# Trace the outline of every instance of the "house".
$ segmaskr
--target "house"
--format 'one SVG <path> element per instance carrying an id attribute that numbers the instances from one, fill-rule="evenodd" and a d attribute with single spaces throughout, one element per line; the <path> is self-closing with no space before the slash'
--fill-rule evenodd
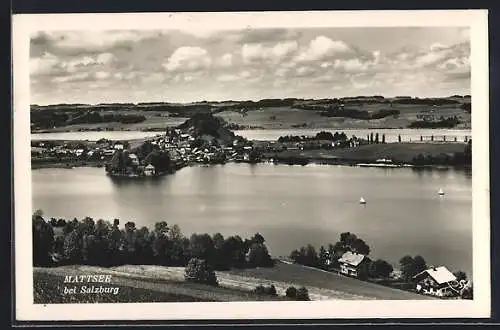
<path id="1" fill-rule="evenodd" d="M 131 153 L 133 154 L 129 154 L 128 156 L 131 161 L 132 165 L 137 165 L 135 166 L 139 165 L 139 160 L 137 156 L 138 155 Z"/>
<path id="2" fill-rule="evenodd" d="M 416 283 L 416 292 L 442 297 L 451 296 L 458 294 L 459 292 L 457 288 L 458 283 L 456 278 L 444 265 L 439 267 L 433 267 L 425 270 L 415 275 L 413 279 Z"/>
<path id="3" fill-rule="evenodd" d="M 122 150 L 124 149 L 124 145 L 121 143 L 115 143 L 114 145 L 114 149 L 117 150 Z"/>
<path id="4" fill-rule="evenodd" d="M 104 151 L 104 155 L 107 156 L 113 156 L 115 151 L 116 150 L 110 149 L 108 149 Z"/>
<path id="5" fill-rule="evenodd" d="M 144 175 L 147 176 L 151 176 L 155 175 L 155 167 L 153 165 L 149 164 L 146 167 L 145 165 L 144 171 Z"/>
<path id="6" fill-rule="evenodd" d="M 339 265 L 340 263 L 340 270 L 343 274 L 351 276 L 358 277 L 361 275 L 361 269 L 369 260 L 365 255 L 356 253 L 350 251 L 346 251 L 338 260 Z"/>

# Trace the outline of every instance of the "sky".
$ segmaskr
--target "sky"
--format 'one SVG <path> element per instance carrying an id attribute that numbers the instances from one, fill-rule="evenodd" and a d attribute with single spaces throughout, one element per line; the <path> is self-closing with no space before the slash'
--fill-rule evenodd
<path id="1" fill-rule="evenodd" d="M 38 31 L 32 35 L 30 46 L 30 104 L 78 103 L 179 102 L 238 100 L 257 100 L 267 98 L 329 98 L 365 95 L 432 97 L 470 94 L 470 44 L 468 28 L 452 27 L 378 27 L 336 28 L 259 29 L 251 28 L 235 30 L 166 30 Z"/>

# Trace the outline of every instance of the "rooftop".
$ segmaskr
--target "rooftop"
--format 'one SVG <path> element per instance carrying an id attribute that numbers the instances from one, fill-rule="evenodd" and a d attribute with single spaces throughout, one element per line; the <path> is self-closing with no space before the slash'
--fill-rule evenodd
<path id="1" fill-rule="evenodd" d="M 418 274 L 413 277 L 415 278 L 420 277 L 425 274 L 427 274 L 433 278 L 438 284 L 442 284 L 448 282 L 455 281 L 456 277 L 445 267 L 443 266 L 439 266 L 441 267 L 427 269 Z"/>
<path id="2" fill-rule="evenodd" d="M 347 250 L 338 261 L 342 263 L 346 263 L 353 266 L 357 266 L 362 262 L 365 257 L 364 255 L 355 253 L 348 251 Z"/>

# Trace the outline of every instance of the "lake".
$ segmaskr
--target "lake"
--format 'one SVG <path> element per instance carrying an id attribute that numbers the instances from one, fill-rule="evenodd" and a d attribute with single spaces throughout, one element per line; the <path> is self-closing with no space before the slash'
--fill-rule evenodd
<path id="1" fill-rule="evenodd" d="M 32 170 L 33 210 L 42 209 L 46 217 L 81 218 L 87 216 L 109 220 L 120 218 L 122 227 L 127 221 L 134 221 L 138 227 L 164 220 L 171 224 L 178 224 L 186 236 L 196 233 L 221 233 L 225 236 L 238 234 L 243 237 L 249 237 L 258 231 L 263 235 L 273 256 L 289 255 L 292 250 L 309 243 L 317 247 L 337 242 L 340 232 L 350 231 L 364 239 L 371 248 L 372 257 L 385 259 L 394 264 L 405 254 L 421 255 L 432 265 L 445 265 L 451 270 L 463 270 L 472 278 L 472 173 L 459 170 L 418 170 L 406 168 L 390 169 L 319 165 L 295 166 L 264 164 L 227 164 L 223 165 L 186 167 L 172 175 L 150 180 L 116 180 L 105 175 L 103 168 L 46 169 Z M 445 197 L 436 194 L 441 187 L 446 193 Z M 368 204 L 359 204 L 360 197 L 364 197 Z"/>
<path id="2" fill-rule="evenodd" d="M 308 135 L 312 136 L 323 130 L 333 132 L 344 132 L 350 137 L 354 135 L 358 137 L 366 138 L 369 133 L 379 133 L 381 140 L 384 133 L 387 142 L 397 142 L 400 134 L 403 142 L 414 141 L 420 141 L 420 136 L 427 137 L 434 136 L 436 141 L 442 141 L 444 136 L 449 142 L 456 137 L 458 141 L 464 141 L 464 137 L 471 137 L 471 130 L 453 129 L 336 129 L 327 128 L 323 129 L 292 129 L 238 130 L 234 131 L 236 134 L 252 140 L 277 140 L 280 136 L 289 135 Z M 96 141 L 102 138 L 113 140 L 126 140 L 137 139 L 156 136 L 162 132 L 123 131 L 112 131 L 100 132 L 90 131 L 88 132 L 68 132 L 46 133 L 36 133 L 31 135 L 31 140 L 83 140 Z"/>

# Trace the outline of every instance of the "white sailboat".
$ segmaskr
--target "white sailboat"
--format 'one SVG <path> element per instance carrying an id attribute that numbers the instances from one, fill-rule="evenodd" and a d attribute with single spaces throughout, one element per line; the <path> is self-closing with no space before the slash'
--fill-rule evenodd
<path id="1" fill-rule="evenodd" d="M 445 195 L 445 194 L 442 188 L 440 188 L 438 192 L 438 195 L 442 195 L 440 196 L 444 195 Z"/>
<path id="2" fill-rule="evenodd" d="M 366 202 L 364 198 L 362 197 L 361 196 L 359 203 L 362 204 L 366 204 Z"/>

